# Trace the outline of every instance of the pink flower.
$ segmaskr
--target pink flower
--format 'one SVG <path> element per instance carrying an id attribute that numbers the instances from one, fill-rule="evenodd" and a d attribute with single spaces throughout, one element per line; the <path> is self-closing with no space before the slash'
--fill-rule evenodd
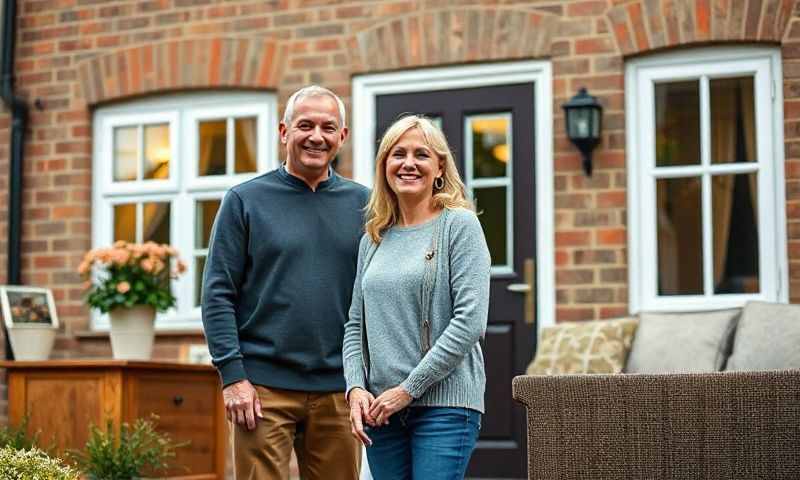
<path id="1" fill-rule="evenodd" d="M 187 266 L 185 262 L 181 260 L 178 260 L 176 264 L 176 269 L 178 274 L 182 274 L 186 272 L 187 268 Z"/>
<path id="2" fill-rule="evenodd" d="M 158 259 L 157 258 L 154 262 L 154 268 L 153 273 L 158 274 L 163 271 L 165 267 L 165 263 L 162 261 Z"/>
<path id="3" fill-rule="evenodd" d="M 146 258 L 141 261 L 141 267 L 145 272 L 152 273 L 154 269 L 154 265 L 153 261 L 149 258 Z"/>
<path id="4" fill-rule="evenodd" d="M 131 254 L 127 249 L 114 249 L 111 253 L 111 258 L 112 262 L 116 265 L 121 266 L 126 264 L 130 258 Z"/>
<path id="5" fill-rule="evenodd" d="M 78 272 L 82 275 L 88 274 L 91 263 L 85 260 L 79 265 L 78 270 Z"/>
<path id="6" fill-rule="evenodd" d="M 131 288 L 130 284 L 126 281 L 124 281 L 117 284 L 116 289 L 119 293 L 123 294 L 127 293 L 130 289 Z"/>

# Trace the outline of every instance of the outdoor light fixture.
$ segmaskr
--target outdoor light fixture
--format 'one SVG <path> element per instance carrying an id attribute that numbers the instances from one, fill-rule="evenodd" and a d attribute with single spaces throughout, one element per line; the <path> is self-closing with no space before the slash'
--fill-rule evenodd
<path id="1" fill-rule="evenodd" d="M 569 140 L 583 153 L 583 167 L 588 177 L 592 175 L 592 164 L 591 157 L 592 151 L 601 141 L 602 107 L 594 96 L 589 95 L 586 88 L 580 88 L 578 93 L 562 106 L 565 113 L 566 129 Z"/>

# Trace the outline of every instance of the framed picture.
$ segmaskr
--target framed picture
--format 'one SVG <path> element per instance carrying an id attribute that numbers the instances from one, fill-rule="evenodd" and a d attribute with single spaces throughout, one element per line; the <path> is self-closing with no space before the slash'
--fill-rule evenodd
<path id="1" fill-rule="evenodd" d="M 16 286 L 0 286 L 0 305 L 5 324 L 8 328 L 17 325 L 40 325 L 44 327 L 58 327 L 57 314 L 53 297 L 51 290 L 47 288 Z"/>

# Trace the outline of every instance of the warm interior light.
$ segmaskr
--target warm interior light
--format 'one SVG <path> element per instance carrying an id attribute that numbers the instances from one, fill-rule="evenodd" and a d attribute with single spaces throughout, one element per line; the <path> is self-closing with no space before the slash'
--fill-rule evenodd
<path id="1" fill-rule="evenodd" d="M 508 122 L 507 118 L 499 117 L 494 118 L 484 118 L 472 120 L 472 127 L 474 132 L 479 133 L 488 133 L 505 135 L 507 132 Z"/>
<path id="2" fill-rule="evenodd" d="M 156 148 L 152 158 L 155 163 L 160 164 L 164 164 L 169 162 L 171 154 L 170 149 L 167 147 Z"/>
<path id="3" fill-rule="evenodd" d="M 504 143 L 496 145 L 492 148 L 492 155 L 498 160 L 503 163 L 508 163 L 509 151 L 508 144 Z"/>

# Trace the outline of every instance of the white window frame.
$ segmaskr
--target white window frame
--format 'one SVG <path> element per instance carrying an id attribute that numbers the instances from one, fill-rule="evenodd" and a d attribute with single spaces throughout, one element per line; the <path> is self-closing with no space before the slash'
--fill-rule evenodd
<path id="1" fill-rule="evenodd" d="M 535 159 L 516 159 L 515 168 L 535 167 L 536 181 L 535 204 L 536 218 L 536 259 L 537 331 L 555 324 L 555 299 L 553 153 L 552 73 L 551 62 L 538 60 L 491 64 L 419 69 L 406 71 L 363 75 L 354 78 L 352 99 L 353 109 L 354 180 L 370 187 L 373 183 L 376 142 L 375 103 L 378 95 L 503 85 L 518 83 L 533 83 L 535 97 Z"/>
<path id="2" fill-rule="evenodd" d="M 782 74 L 780 50 L 776 48 L 752 47 L 716 47 L 677 52 L 629 61 L 626 65 L 626 122 L 628 182 L 629 299 L 631 312 L 650 311 L 696 311 L 739 307 L 749 300 L 788 302 L 788 285 L 784 171 Z M 704 295 L 657 295 L 658 265 L 655 206 L 656 202 L 656 178 L 672 178 L 693 173 L 733 174 L 758 171 L 759 294 L 713 294 L 713 273 L 710 214 L 711 210 L 711 187 L 709 174 L 702 177 L 703 191 L 702 195 L 704 244 Z M 702 164 L 693 166 L 655 167 L 655 121 L 654 86 L 656 82 L 700 79 L 700 105 L 707 105 L 709 94 L 708 79 L 754 75 L 757 164 L 710 164 L 710 113 L 702 108 L 700 114 Z"/>
<path id="3" fill-rule="evenodd" d="M 513 177 L 514 171 L 514 158 L 510 159 L 506 166 L 506 173 L 504 177 L 474 178 L 473 135 L 472 124 L 474 120 L 501 118 L 507 120 L 506 137 L 509 151 L 513 152 L 513 138 L 512 134 L 513 126 L 513 121 L 511 112 L 501 113 L 477 114 L 466 116 L 464 126 L 464 142 L 465 176 L 464 181 L 466 186 L 467 194 L 474 199 L 474 188 L 504 187 L 506 191 L 506 257 L 501 265 L 493 265 L 490 272 L 494 275 L 510 275 L 514 274 L 513 264 L 514 232 L 513 218 L 514 202 Z M 476 204 L 477 210 L 481 210 L 480 205 Z"/>
<path id="4" fill-rule="evenodd" d="M 170 201 L 170 240 L 188 266 L 187 272 L 178 279 L 173 281 L 172 288 L 177 300 L 176 308 L 157 315 L 156 330 L 197 330 L 202 328 L 200 308 L 193 306 L 195 269 L 194 254 L 195 201 L 221 198 L 230 187 L 278 167 L 277 103 L 275 94 L 257 92 L 215 92 L 163 96 L 100 108 L 94 112 L 93 131 L 94 144 L 93 149 L 92 240 L 93 247 L 109 246 L 114 242 L 113 205 L 121 203 L 137 203 L 155 201 Z M 256 117 L 257 145 L 257 169 L 255 173 L 198 177 L 196 164 L 198 144 L 197 121 L 207 118 L 233 118 L 238 117 Z M 171 155 L 169 180 L 153 180 L 122 182 L 113 182 L 113 129 L 118 126 L 148 124 L 169 122 Z M 108 317 L 93 310 L 91 320 L 92 330 L 105 331 L 109 329 Z"/>

